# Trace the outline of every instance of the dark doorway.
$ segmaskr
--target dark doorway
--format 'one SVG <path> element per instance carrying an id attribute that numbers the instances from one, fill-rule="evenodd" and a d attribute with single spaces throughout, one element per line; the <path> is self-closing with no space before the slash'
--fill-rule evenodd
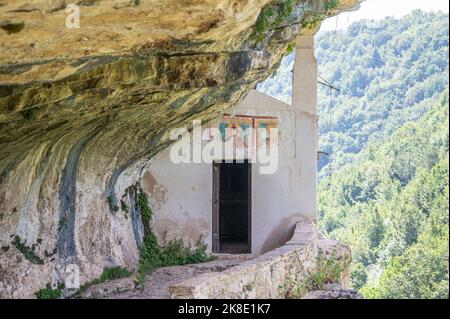
<path id="1" fill-rule="evenodd" d="M 247 161 L 240 163 L 235 161 L 232 163 L 214 163 L 213 168 L 213 252 L 224 253 L 251 253 L 251 164 Z"/>

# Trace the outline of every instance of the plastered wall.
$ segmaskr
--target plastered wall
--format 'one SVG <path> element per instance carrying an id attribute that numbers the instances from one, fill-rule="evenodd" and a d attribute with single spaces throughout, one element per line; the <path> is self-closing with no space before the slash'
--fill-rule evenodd
<path id="1" fill-rule="evenodd" d="M 252 164 L 252 255 L 258 255 L 281 246 L 291 238 L 296 222 L 303 220 L 316 220 L 316 186 L 317 140 L 316 96 L 317 64 L 314 55 L 314 42 L 312 36 L 298 36 L 296 44 L 296 58 L 293 79 L 293 105 L 289 105 L 254 90 L 236 107 L 230 113 L 236 115 L 252 115 L 277 117 L 279 122 L 279 148 L 278 169 L 275 174 L 265 175 L 260 173 L 258 163 Z M 212 197 L 212 164 L 198 163 L 175 164 L 170 161 L 170 147 L 158 155 L 143 176 L 142 187 L 150 196 L 151 205 L 154 212 L 153 229 L 161 242 L 182 237 L 194 245 L 200 241 L 206 243 L 211 249 Z"/>

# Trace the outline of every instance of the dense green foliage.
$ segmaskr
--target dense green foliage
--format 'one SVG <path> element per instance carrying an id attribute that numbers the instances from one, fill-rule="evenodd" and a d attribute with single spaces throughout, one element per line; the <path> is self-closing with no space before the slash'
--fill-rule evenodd
<path id="1" fill-rule="evenodd" d="M 320 74 L 342 91 L 336 93 L 323 86 L 319 89 L 320 115 L 321 150 L 332 154 L 331 159 L 324 158 L 318 163 L 323 175 L 329 173 L 328 169 L 335 170 L 351 161 L 369 142 L 383 140 L 408 121 L 419 119 L 434 102 L 436 98 L 444 89 L 448 82 L 448 15 L 430 14 L 416 11 L 400 20 L 388 18 L 378 22 L 358 22 L 351 25 L 346 33 L 324 34 L 318 41 L 317 56 L 320 66 Z"/>
<path id="2" fill-rule="evenodd" d="M 119 279 L 131 276 L 132 274 L 127 268 L 118 266 L 116 267 L 106 268 L 104 269 L 102 274 L 98 280 L 100 282 L 105 282 L 110 280 Z"/>
<path id="3" fill-rule="evenodd" d="M 153 233 L 150 226 L 150 222 L 152 218 L 152 212 L 149 205 L 148 197 L 140 188 L 139 197 L 139 208 L 144 225 L 144 240 L 140 250 L 140 256 L 138 280 L 141 284 L 146 274 L 157 267 L 162 267 L 205 262 L 213 259 L 207 253 L 207 246 L 204 244 L 198 244 L 196 248 L 192 248 L 188 245 L 186 245 L 182 239 L 178 239 L 169 241 L 163 246 L 160 245 L 156 237 Z"/>
<path id="4" fill-rule="evenodd" d="M 139 207 L 142 220 L 143 224 L 147 226 L 151 222 L 152 212 L 149 205 L 149 202 L 147 194 L 141 189 L 140 188 L 139 196 L 138 201 L 139 199 Z"/>
<path id="5" fill-rule="evenodd" d="M 213 259 L 206 253 L 206 245 L 200 245 L 193 249 L 187 245 L 185 245 L 182 239 L 170 241 L 164 246 L 160 246 L 158 243 L 155 235 L 151 233 L 145 236 L 143 245 L 140 251 L 140 259 L 138 281 L 142 282 L 146 274 L 157 267 L 163 267 L 199 263 L 208 261 Z"/>
<path id="6" fill-rule="evenodd" d="M 381 21 L 363 21 L 352 24 L 346 32 L 330 32 L 320 35 L 316 44 L 321 80 L 330 82 L 341 90 L 333 91 L 324 86 L 319 86 L 319 105 L 320 149 L 330 154 L 319 161 L 320 182 L 318 192 L 320 226 L 326 235 L 341 240 L 352 248 L 352 282 L 367 298 L 448 298 L 449 225 L 448 180 L 449 151 L 448 146 L 448 15 L 415 11 L 401 19 L 387 18 Z M 290 96 L 290 83 L 293 55 L 286 57 L 277 75 L 260 85 L 260 90 L 289 102 Z"/>
<path id="7" fill-rule="evenodd" d="M 448 177 L 448 92 L 444 92 L 440 102 L 435 105 L 417 122 L 408 122 L 383 143 L 372 143 L 364 150 L 356 163 L 345 166 L 330 177 L 326 177 L 319 185 L 319 215 L 321 228 L 330 236 L 351 245 L 353 259 L 352 278 L 355 287 L 360 288 L 366 297 L 395 298 L 448 298 Z"/>
<path id="8" fill-rule="evenodd" d="M 64 285 L 62 284 L 58 285 L 54 290 L 49 284 L 45 287 L 47 288 L 42 289 L 35 293 L 37 299 L 59 299 L 62 297 L 63 293 Z"/>
<path id="9" fill-rule="evenodd" d="M 293 0 L 284 0 L 272 6 L 277 8 L 275 11 L 271 6 L 267 6 L 262 9 L 258 17 L 254 27 L 253 38 L 259 41 L 262 41 L 264 37 L 264 33 L 270 29 L 278 27 L 282 23 L 284 19 L 288 18 L 292 14 L 293 8 Z"/>

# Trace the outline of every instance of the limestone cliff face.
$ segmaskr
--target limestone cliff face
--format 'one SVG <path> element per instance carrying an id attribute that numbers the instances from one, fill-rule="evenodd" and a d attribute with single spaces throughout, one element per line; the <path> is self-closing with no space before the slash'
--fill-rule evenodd
<path id="1" fill-rule="evenodd" d="M 64 25 L 67 17 L 66 5 L 73 1 L 55 0 L 0 0 L 0 297 L 17 297 L 30 295 L 48 283 L 61 281 L 66 275 L 66 265 L 73 263 L 80 267 L 82 283 L 98 276 L 106 266 L 121 265 L 133 268 L 137 265 L 142 223 L 136 207 L 136 194 L 126 188 L 137 182 L 153 156 L 169 144 L 169 130 L 175 127 L 189 127 L 193 119 L 210 121 L 241 100 L 251 88 L 270 75 L 287 51 L 288 44 L 301 32 L 314 32 L 320 20 L 329 15 L 355 6 L 360 0 L 331 1 L 323 0 L 276 1 L 272 0 L 88 0 L 78 1 L 80 12 L 80 29 L 69 29 Z M 130 209 L 119 209 L 124 205 Z"/>

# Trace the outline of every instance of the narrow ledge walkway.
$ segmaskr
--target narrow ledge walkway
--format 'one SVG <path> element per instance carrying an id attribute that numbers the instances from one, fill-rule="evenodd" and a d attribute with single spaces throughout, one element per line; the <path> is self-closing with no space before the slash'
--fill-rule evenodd
<path id="1" fill-rule="evenodd" d="M 216 260 L 204 263 L 158 268 L 147 274 L 142 287 L 134 288 L 134 283 L 132 278 L 127 278 L 115 280 L 91 287 L 83 294 L 82 298 L 128 299 L 170 299 L 169 287 L 174 284 L 178 283 L 201 274 L 211 272 L 220 272 L 245 262 L 246 260 L 242 258 L 236 259 L 224 259 L 218 258 Z"/>

